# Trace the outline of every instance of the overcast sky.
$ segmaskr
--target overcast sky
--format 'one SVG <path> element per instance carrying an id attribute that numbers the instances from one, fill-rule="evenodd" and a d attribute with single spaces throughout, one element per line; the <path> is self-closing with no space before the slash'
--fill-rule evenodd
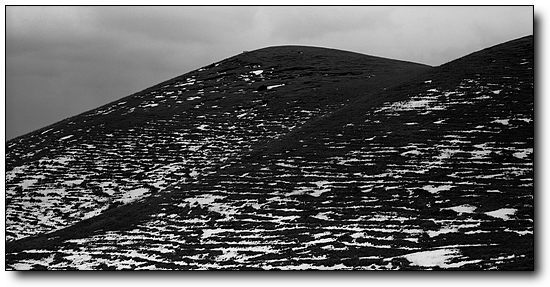
<path id="1" fill-rule="evenodd" d="M 400 59 L 436 66 L 481 49 L 533 33 L 533 7 L 333 7 L 83 7 L 20 7 L 8 6 L 6 12 L 6 140 L 32 131 L 139 91 L 163 81 L 242 52 L 275 45 L 295 44 L 328 47 L 395 59 Z"/>

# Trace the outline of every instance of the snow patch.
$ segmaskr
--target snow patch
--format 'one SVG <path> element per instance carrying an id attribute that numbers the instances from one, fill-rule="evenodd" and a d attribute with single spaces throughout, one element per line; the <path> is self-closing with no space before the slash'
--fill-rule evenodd
<path id="1" fill-rule="evenodd" d="M 529 155 L 533 153 L 533 148 L 526 148 L 521 151 L 517 152 L 514 153 L 513 156 L 520 159 L 524 159 Z"/>
<path id="2" fill-rule="evenodd" d="M 189 175 L 189 176 L 193 178 L 197 178 L 199 174 L 199 172 L 195 170 L 194 170 L 190 172 Z"/>
<path id="3" fill-rule="evenodd" d="M 494 123 L 499 123 L 503 125 L 509 125 L 509 119 L 499 119 L 501 120 L 497 120 L 491 121 Z"/>
<path id="4" fill-rule="evenodd" d="M 323 220 L 330 220 L 330 219 L 327 215 L 331 213 L 329 212 L 322 212 L 320 213 L 316 214 L 318 215 L 312 216 L 312 217 Z"/>
<path id="5" fill-rule="evenodd" d="M 331 190 L 329 186 L 328 185 L 332 182 L 326 181 L 318 181 L 313 183 L 317 186 L 317 190 L 315 190 L 309 195 L 316 197 L 320 196 L 323 193 Z"/>
<path id="6" fill-rule="evenodd" d="M 441 234 L 452 233 L 458 232 L 458 228 L 456 227 L 442 227 L 441 229 L 436 231 L 432 230 L 429 230 L 425 233 L 427 233 L 429 237 L 435 237 Z"/>
<path id="7" fill-rule="evenodd" d="M 500 209 L 493 211 L 489 212 L 485 212 L 485 214 L 493 217 L 500 218 L 503 220 L 510 220 L 512 215 L 514 215 L 515 214 L 517 210 L 512 208 L 502 208 L 504 209 Z"/>
<path id="8" fill-rule="evenodd" d="M 148 192 L 149 192 L 149 189 L 145 188 L 139 188 L 137 189 L 131 190 L 126 192 L 123 197 L 118 200 L 118 202 L 120 202 L 124 204 L 127 204 L 136 200 L 142 197 Z"/>
<path id="9" fill-rule="evenodd" d="M 142 106 L 143 108 L 148 107 L 155 107 L 159 105 L 158 103 L 153 103 L 149 104 Z"/>
<path id="10" fill-rule="evenodd" d="M 236 117 L 240 119 L 248 114 L 248 112 L 246 112 L 241 114 L 240 114 L 236 116 Z"/>
<path id="11" fill-rule="evenodd" d="M 471 205 L 465 204 L 463 205 L 446 208 L 441 208 L 443 209 L 452 210 L 460 214 L 465 213 L 472 213 L 478 208 L 476 207 Z"/>
<path id="12" fill-rule="evenodd" d="M 223 196 L 209 195 L 202 195 L 192 198 L 188 198 L 184 200 L 190 204 L 210 205 L 214 202 L 219 199 L 223 199 L 224 198 Z"/>
<path id="13" fill-rule="evenodd" d="M 267 86 L 267 88 L 268 90 L 279 87 L 286 85 L 284 84 L 278 84 L 280 85 L 275 85 Z"/>
<path id="14" fill-rule="evenodd" d="M 444 191 L 449 190 L 456 186 L 450 185 L 442 185 L 438 187 L 436 187 L 432 185 L 427 185 L 423 187 L 423 189 L 431 193 L 437 193 L 441 191 Z"/>
<path id="15" fill-rule="evenodd" d="M 209 130 L 207 129 L 209 126 L 205 124 L 203 124 L 198 127 L 196 128 L 203 131 Z"/>
<path id="16" fill-rule="evenodd" d="M 421 155 L 422 153 L 421 151 L 417 150 L 410 150 L 412 151 L 407 151 L 400 154 L 402 156 L 417 155 Z"/>
<path id="17" fill-rule="evenodd" d="M 474 262 L 463 261 L 458 263 L 448 263 L 452 260 L 462 257 L 460 252 L 457 248 L 452 249 L 441 249 L 425 251 L 417 252 L 401 256 L 406 259 L 413 265 L 427 267 L 453 268 L 459 267 L 465 264 Z"/>
<path id="18" fill-rule="evenodd" d="M 263 73 L 265 71 L 263 70 L 257 70 L 255 71 L 254 71 L 249 72 L 255 75 L 259 75 Z"/>

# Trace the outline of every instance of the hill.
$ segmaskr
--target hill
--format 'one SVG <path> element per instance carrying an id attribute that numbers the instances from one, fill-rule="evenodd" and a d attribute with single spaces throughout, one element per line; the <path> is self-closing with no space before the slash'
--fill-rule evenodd
<path id="1" fill-rule="evenodd" d="M 533 36 L 528 36 L 480 51 L 436 68 L 325 48 L 294 46 L 271 47 L 243 53 L 170 80 L 94 110 L 63 121 L 8 142 L 6 159 L 7 267 L 15 269 L 308 269 L 497 269 L 502 270 L 533 269 Z"/>

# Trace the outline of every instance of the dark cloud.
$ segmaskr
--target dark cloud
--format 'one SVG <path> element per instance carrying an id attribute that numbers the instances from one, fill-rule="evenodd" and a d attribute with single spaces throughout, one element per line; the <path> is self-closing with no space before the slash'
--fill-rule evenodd
<path id="1" fill-rule="evenodd" d="M 7 6 L 6 12 L 6 135 L 9 139 L 126 96 L 162 81 L 247 50 L 285 44 L 299 44 L 329 47 L 385 57 L 437 65 L 486 47 L 532 33 L 532 7 L 271 7 L 267 6 L 191 7 L 61 7 L 57 6 L 29 7 Z"/>

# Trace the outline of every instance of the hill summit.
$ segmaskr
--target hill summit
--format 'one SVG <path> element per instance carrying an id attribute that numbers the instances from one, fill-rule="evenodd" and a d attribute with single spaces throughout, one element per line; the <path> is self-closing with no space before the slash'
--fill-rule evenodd
<path id="1" fill-rule="evenodd" d="M 533 153 L 534 139 L 533 36 L 524 37 L 465 56 L 442 66 L 435 67 L 324 48 L 280 45 L 243 53 L 177 77 L 88 112 L 70 118 L 6 142 L 6 267 L 15 270 L 40 269 L 144 270 L 253 269 L 418 270 L 435 269 L 488 270 L 533 270 Z"/>

